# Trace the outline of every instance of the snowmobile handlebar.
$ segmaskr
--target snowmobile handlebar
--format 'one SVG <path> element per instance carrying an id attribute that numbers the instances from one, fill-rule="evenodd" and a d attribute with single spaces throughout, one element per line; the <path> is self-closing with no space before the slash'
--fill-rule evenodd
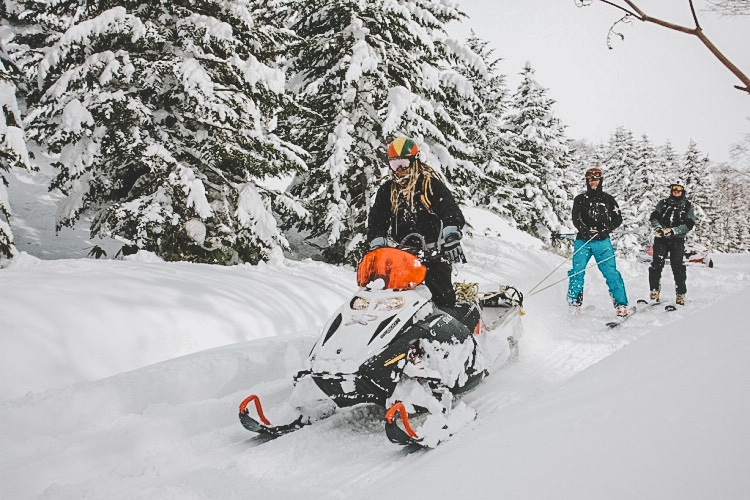
<path id="1" fill-rule="evenodd" d="M 424 262 L 435 262 L 433 261 L 444 259 L 445 257 L 438 249 L 437 244 L 429 245 L 422 234 L 416 233 L 410 233 L 403 238 L 396 246 L 396 248 L 403 250 L 417 257 Z"/>

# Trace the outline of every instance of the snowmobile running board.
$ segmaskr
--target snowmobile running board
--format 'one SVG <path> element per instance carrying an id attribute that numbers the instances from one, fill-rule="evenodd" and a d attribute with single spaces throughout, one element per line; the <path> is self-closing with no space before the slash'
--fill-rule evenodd
<path id="1" fill-rule="evenodd" d="M 289 424 L 277 426 L 272 426 L 269 420 L 265 417 L 259 397 L 254 394 L 243 400 L 239 407 L 239 418 L 242 425 L 249 431 L 268 436 L 278 437 L 282 435 L 299 429 L 308 424 L 302 423 L 302 416 L 293 422 Z M 252 402 L 254 403 L 260 422 L 250 417 L 247 407 Z"/>

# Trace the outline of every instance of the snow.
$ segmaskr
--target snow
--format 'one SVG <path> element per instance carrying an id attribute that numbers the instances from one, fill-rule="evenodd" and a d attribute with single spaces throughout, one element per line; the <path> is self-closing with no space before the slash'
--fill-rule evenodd
<path id="1" fill-rule="evenodd" d="M 165 262 L 143 252 L 122 260 L 89 260 L 82 249 L 93 244 L 79 230 L 65 229 L 57 237 L 48 231 L 53 196 L 37 188 L 37 176 L 13 170 L 9 176 L 13 230 L 21 255 L 0 271 L 0 465 L 4 498 L 21 499 L 344 499 L 447 499 L 451 498 L 546 499 L 745 499 L 750 488 L 749 371 L 750 342 L 742 314 L 750 299 L 750 255 L 712 255 L 715 267 L 688 267 L 689 304 L 670 314 L 657 307 L 642 311 L 612 331 L 603 326 L 614 315 L 602 277 L 594 267 L 587 274 L 585 310 L 579 319 L 568 318 L 565 303 L 565 263 L 538 288 L 562 279 L 561 283 L 526 297 L 519 361 L 497 372 L 461 400 L 478 415 L 465 429 L 433 450 L 410 452 L 386 441 L 380 408 L 365 405 L 338 411 L 329 418 L 294 433 L 267 442 L 239 426 L 237 406 L 250 393 L 260 394 L 269 419 L 291 391 L 291 377 L 301 366 L 329 315 L 356 290 L 354 268 L 281 257 L 268 264 L 227 267 Z M 463 242 L 469 263 L 459 267 L 456 279 L 479 283 L 482 291 L 511 283 L 526 293 L 564 260 L 542 249 L 539 242 L 478 207 L 465 212 L 473 227 Z M 619 259 L 631 302 L 647 293 L 647 264 Z M 671 271 L 664 270 L 663 295 L 672 289 Z M 113 257 L 116 242 L 100 242 Z"/>

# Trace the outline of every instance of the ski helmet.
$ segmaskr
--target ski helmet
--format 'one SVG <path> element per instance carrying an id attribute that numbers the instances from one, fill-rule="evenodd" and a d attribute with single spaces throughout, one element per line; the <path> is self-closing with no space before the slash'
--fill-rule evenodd
<path id="1" fill-rule="evenodd" d="M 593 167 L 588 169 L 585 173 L 585 177 L 587 180 L 592 179 L 594 179 L 601 180 L 603 176 L 602 174 L 602 170 L 597 167 Z"/>
<path id="2" fill-rule="evenodd" d="M 673 181 L 675 182 L 670 183 L 669 188 L 670 186 L 670 192 L 672 193 L 676 191 L 681 193 L 684 195 L 686 190 L 685 189 L 685 184 L 683 180 L 681 179 L 677 179 Z"/>
<path id="3" fill-rule="evenodd" d="M 392 141 L 388 146 L 388 159 L 399 158 L 415 158 L 419 151 L 419 148 L 413 140 L 403 137 L 399 137 Z"/>

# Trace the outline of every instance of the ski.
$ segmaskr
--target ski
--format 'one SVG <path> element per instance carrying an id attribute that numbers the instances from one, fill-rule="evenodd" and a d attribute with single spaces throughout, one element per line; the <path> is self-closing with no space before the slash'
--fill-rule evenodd
<path id="1" fill-rule="evenodd" d="M 650 302 L 644 299 L 638 299 L 636 304 L 643 305 L 650 307 L 648 308 L 657 306 L 662 305 L 662 302 L 657 301 L 653 302 Z M 671 312 L 677 310 L 677 305 L 673 304 L 668 304 L 664 306 L 664 311 Z"/>
<path id="2" fill-rule="evenodd" d="M 653 307 L 663 304 L 659 301 L 651 301 L 644 299 L 638 299 L 636 303 L 639 305 Z"/>
<path id="3" fill-rule="evenodd" d="M 629 309 L 629 312 L 627 316 L 621 317 L 615 320 L 607 322 L 605 325 L 611 329 L 621 325 L 631 317 L 637 313 L 637 309 L 634 305 L 633 307 Z"/>

